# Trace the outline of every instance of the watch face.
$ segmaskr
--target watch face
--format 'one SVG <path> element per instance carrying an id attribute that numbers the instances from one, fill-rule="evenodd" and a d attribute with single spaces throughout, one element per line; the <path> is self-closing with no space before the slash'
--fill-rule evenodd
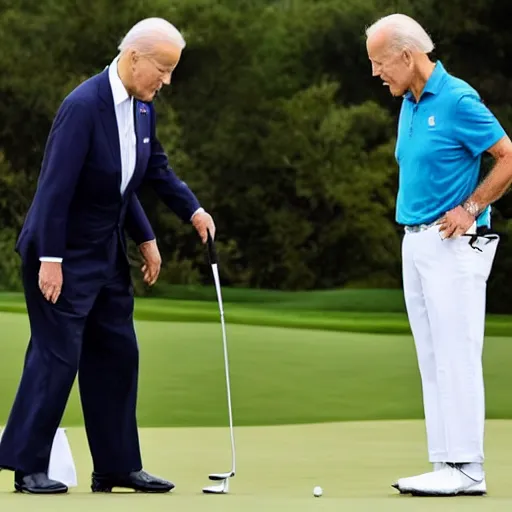
<path id="1" fill-rule="evenodd" d="M 464 204 L 464 209 L 473 216 L 476 216 L 479 210 L 479 208 L 478 204 L 473 201 L 469 201 Z"/>

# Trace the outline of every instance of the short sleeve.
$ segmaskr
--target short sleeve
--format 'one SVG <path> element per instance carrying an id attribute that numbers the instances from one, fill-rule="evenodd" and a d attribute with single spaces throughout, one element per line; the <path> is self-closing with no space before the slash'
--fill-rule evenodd
<path id="1" fill-rule="evenodd" d="M 488 108 L 476 94 L 466 94 L 459 99 L 456 106 L 454 125 L 458 140 L 474 157 L 485 152 L 502 138 L 506 134 L 500 123 Z"/>

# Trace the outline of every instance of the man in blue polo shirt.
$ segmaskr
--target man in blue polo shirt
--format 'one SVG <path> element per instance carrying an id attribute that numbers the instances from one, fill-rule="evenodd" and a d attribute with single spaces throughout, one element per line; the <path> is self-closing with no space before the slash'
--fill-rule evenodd
<path id="1" fill-rule="evenodd" d="M 367 49 L 374 76 L 379 76 L 395 97 L 403 97 L 399 120 L 395 155 L 399 166 L 399 184 L 395 218 L 405 231 L 402 248 L 403 281 L 405 302 L 416 349 L 421 377 L 429 459 L 433 466 L 432 472 L 398 480 L 393 486 L 403 493 L 440 496 L 462 494 L 477 495 L 486 494 L 485 472 L 483 468 L 485 407 L 482 356 L 484 333 L 486 286 L 499 240 L 491 231 L 490 206 L 481 204 L 470 213 L 461 206 L 474 193 L 479 181 L 481 156 L 486 150 L 497 157 L 510 151 L 511 144 L 502 127 L 471 86 L 448 73 L 441 62 L 433 63 L 428 56 L 434 46 L 430 37 L 416 21 L 404 15 L 394 14 L 381 19 L 367 29 Z"/>

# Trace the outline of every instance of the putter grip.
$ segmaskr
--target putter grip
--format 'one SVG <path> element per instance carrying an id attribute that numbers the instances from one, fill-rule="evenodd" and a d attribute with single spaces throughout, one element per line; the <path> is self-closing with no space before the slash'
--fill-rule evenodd
<path id="1" fill-rule="evenodd" d="M 212 264 L 217 264 L 217 255 L 216 251 L 215 244 L 212 238 L 209 229 L 208 231 L 208 235 L 207 239 L 208 251 L 210 262 Z"/>

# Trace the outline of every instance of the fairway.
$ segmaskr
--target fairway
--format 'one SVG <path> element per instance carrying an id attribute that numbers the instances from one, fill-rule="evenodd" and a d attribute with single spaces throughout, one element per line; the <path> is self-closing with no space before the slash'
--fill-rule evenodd
<path id="1" fill-rule="evenodd" d="M 114 494 L 110 495 L 94 494 L 89 491 L 91 464 L 84 433 L 81 428 L 68 429 L 68 433 L 78 468 L 79 487 L 64 496 L 38 497 L 14 494 L 12 490 L 12 473 L 0 472 L 0 509 L 16 512 L 33 507 L 36 511 L 75 512 L 98 511 L 126 512 L 182 510 L 194 512 L 205 511 L 325 511 L 451 511 L 512 510 L 512 489 L 509 482 L 508 448 L 512 434 L 512 422 L 490 421 L 487 426 L 487 481 L 489 495 L 485 497 L 419 498 L 398 495 L 389 485 L 398 477 L 430 469 L 426 461 L 423 424 L 419 421 L 371 422 L 269 427 L 245 427 L 236 429 L 238 464 L 236 477 L 231 481 L 230 495 L 211 496 L 201 494 L 202 487 L 208 484 L 207 474 L 230 469 L 228 429 L 211 428 L 141 429 L 141 441 L 145 466 L 148 470 L 173 480 L 176 485 L 175 491 L 168 495 Z M 312 490 L 315 485 L 323 486 L 324 494 L 321 498 L 313 498 Z"/>
<path id="2" fill-rule="evenodd" d="M 401 334 L 410 335 L 410 329 L 407 318 L 402 292 L 398 290 L 356 290 L 346 289 L 327 291 L 296 293 L 256 290 L 241 290 L 226 288 L 223 293 L 227 322 L 232 325 L 281 327 L 340 332 L 355 332 L 379 334 Z M 167 322 L 210 323 L 219 323 L 219 314 L 215 291 L 212 287 L 191 288 L 178 286 L 171 288 L 173 298 L 157 298 L 137 297 L 134 314 L 136 321 Z M 487 315 L 486 331 L 489 336 L 512 336 L 512 321 L 510 315 Z M 0 293 L 0 312 L 26 313 L 26 308 L 22 294 L 17 293 Z"/>
<path id="3" fill-rule="evenodd" d="M 234 421 L 240 426 L 309 423 L 347 420 L 422 419 L 421 389 L 413 343 L 410 336 L 367 334 L 235 325 L 227 325 L 232 382 Z M 219 323 L 175 323 L 138 321 L 136 325 L 141 353 L 138 417 L 140 427 L 207 426 L 226 425 L 227 416 L 221 333 Z M 0 418 L 6 418 L 16 390 L 29 333 L 26 315 L 2 313 L 0 317 L 2 328 L 0 370 Z M 509 391 L 512 387 L 509 363 L 512 359 L 512 341 L 506 337 L 490 337 L 486 339 L 485 363 L 488 418 L 512 418 Z M 77 393 L 74 389 L 63 422 L 69 426 L 82 426 L 82 415 Z"/>

